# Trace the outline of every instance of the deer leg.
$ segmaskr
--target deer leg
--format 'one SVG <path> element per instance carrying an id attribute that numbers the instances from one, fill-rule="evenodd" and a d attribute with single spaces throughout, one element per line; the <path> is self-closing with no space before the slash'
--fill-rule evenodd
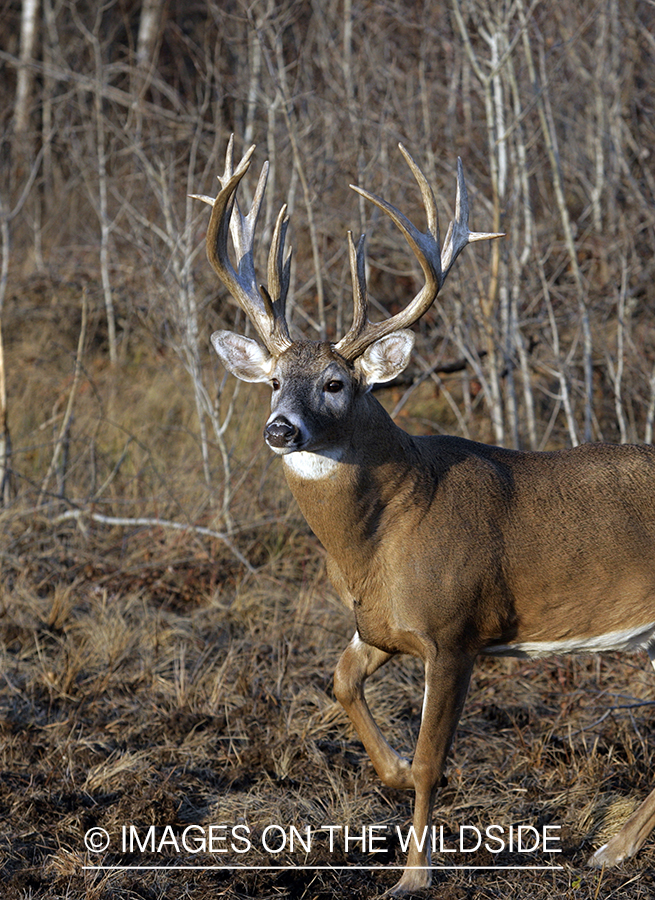
<path id="1" fill-rule="evenodd" d="M 605 865 L 611 867 L 634 855 L 641 847 L 655 826 L 655 790 L 653 790 L 625 823 L 620 831 L 608 842 L 594 852 L 587 862 L 588 866 L 599 867 Z M 655 669 L 655 643 L 650 643 L 647 650 L 651 663 Z"/>
<path id="2" fill-rule="evenodd" d="M 641 847 L 655 826 L 655 790 L 653 790 L 644 801 L 625 823 L 621 831 L 608 842 L 597 850 L 589 859 L 587 864 L 594 867 L 600 867 L 604 865 L 611 867 L 634 855 Z"/>
<path id="3" fill-rule="evenodd" d="M 370 711 L 364 695 L 364 681 L 394 655 L 378 649 L 364 642 L 357 632 L 343 653 L 336 668 L 334 679 L 334 687 L 335 695 L 346 711 L 379 777 L 386 785 L 398 789 L 406 789 L 414 786 L 409 761 L 400 756 L 389 744 L 382 734 Z"/>
<path id="4" fill-rule="evenodd" d="M 407 862 L 400 880 L 388 893 L 393 896 L 413 892 L 429 886 L 431 882 L 430 859 L 430 828 L 434 799 L 444 770 L 446 758 L 464 702 L 468 688 L 473 660 L 459 651 L 449 652 L 431 645 L 425 660 L 425 690 L 422 719 L 411 771 L 415 789 L 415 808 Z"/>

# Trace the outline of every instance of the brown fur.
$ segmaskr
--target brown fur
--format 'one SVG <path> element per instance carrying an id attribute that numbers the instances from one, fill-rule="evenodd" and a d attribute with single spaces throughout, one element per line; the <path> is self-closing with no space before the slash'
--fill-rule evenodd
<path id="1" fill-rule="evenodd" d="M 267 381 L 273 389 L 272 411 L 264 432 L 270 448 L 284 456 L 288 483 L 306 518 L 328 552 L 330 577 L 343 600 L 353 610 L 358 630 L 338 663 L 334 687 L 382 780 L 390 787 L 415 789 L 414 829 L 419 840 L 430 823 L 435 794 L 466 695 L 474 659 L 480 651 L 533 656 L 554 652 L 645 647 L 655 655 L 655 451 L 651 447 L 594 445 L 553 453 L 521 453 L 450 437 L 411 437 L 397 427 L 367 390 L 377 381 L 389 381 L 406 367 L 414 340 L 404 328 L 418 319 L 432 303 L 456 257 L 470 240 L 485 240 L 499 235 L 470 233 L 465 183 L 459 163 L 457 213 L 442 251 L 436 238 L 436 205 L 425 177 L 403 149 L 422 193 L 429 228 L 421 233 L 387 202 L 360 191 L 392 218 L 409 242 L 425 274 L 425 285 L 401 313 L 374 326 L 368 321 L 363 241 L 349 244 L 355 303 L 353 327 L 337 345 L 290 340 L 283 313 L 289 275 L 280 252 L 274 255 L 272 300 L 257 290 L 252 262 L 254 232 L 242 214 L 232 236 L 242 258 L 238 275 L 227 257 L 227 223 L 238 182 L 246 171 L 252 149 L 234 172 L 229 148 L 221 191 L 214 202 L 207 239 L 209 260 L 256 325 L 266 349 L 254 341 L 222 330 L 211 339 L 226 367 L 245 381 Z M 411 765 L 390 747 L 373 719 L 364 696 L 365 680 L 396 653 L 409 653 L 424 662 L 425 691 L 420 731 Z M 614 864 L 637 851 L 655 824 L 655 790 L 614 838 L 591 858 L 592 865 Z M 411 843 L 405 870 L 393 893 L 411 892 L 430 884 L 429 851 Z M 273 245 L 281 243 L 284 210 L 276 227 Z M 261 178 L 255 206 L 264 195 Z"/>
<path id="2" fill-rule="evenodd" d="M 474 658 L 480 652 L 529 655 L 542 653 L 526 644 L 543 643 L 543 653 L 557 652 L 556 642 L 570 642 L 560 650 L 592 649 L 586 642 L 614 632 L 635 631 L 635 644 L 647 645 L 655 626 L 655 451 L 652 447 L 596 444 L 550 453 L 517 452 L 448 436 L 412 437 L 396 427 L 385 411 L 351 372 L 351 398 L 331 432 L 321 432 L 321 447 L 338 446 L 342 455 L 327 478 L 306 479 L 285 465 L 288 483 L 310 525 L 327 550 L 329 576 L 344 602 L 354 610 L 358 638 L 346 649 L 335 675 L 335 691 L 353 721 L 381 778 L 390 786 L 415 788 L 417 798 L 414 825 L 419 835 L 430 820 L 430 810 L 463 702 Z M 363 684 L 367 676 L 396 653 L 408 653 L 422 659 L 426 672 L 426 701 L 416 754 L 411 766 L 390 748 L 375 725 L 364 699 Z M 296 367 L 292 350 L 278 369 L 284 382 L 274 407 L 304 419 L 312 393 L 306 383 L 320 384 L 325 365 L 335 366 L 323 347 L 312 370 Z M 614 864 L 639 849 L 655 822 L 655 791 L 612 842 L 590 860 L 592 864 Z M 427 885 L 429 857 L 411 847 L 406 870 L 395 890 L 399 894 Z"/>

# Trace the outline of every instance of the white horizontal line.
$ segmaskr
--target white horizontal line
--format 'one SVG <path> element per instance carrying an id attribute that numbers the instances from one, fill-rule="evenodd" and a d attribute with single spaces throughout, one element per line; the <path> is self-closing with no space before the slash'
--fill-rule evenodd
<path id="1" fill-rule="evenodd" d="M 307 865 L 271 866 L 225 865 L 179 866 L 157 865 L 139 865 L 135 866 L 123 865 L 106 865 L 90 866 L 86 865 L 81 868 L 85 871 L 144 871 L 155 870 L 179 871 L 232 870 L 249 871 L 286 871 L 290 870 L 305 871 L 340 871 L 344 870 L 365 871 L 416 870 L 522 870 L 540 870 L 544 871 L 563 870 L 564 866 L 556 865 L 499 866 L 489 865 L 413 866 L 409 867 L 398 865 L 382 865 L 372 866 L 350 865 L 335 866 L 317 865 L 313 866 Z"/>

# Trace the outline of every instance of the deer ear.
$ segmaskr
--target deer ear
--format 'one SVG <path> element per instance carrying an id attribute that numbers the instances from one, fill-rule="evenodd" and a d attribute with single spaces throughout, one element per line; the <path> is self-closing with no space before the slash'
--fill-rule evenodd
<path id="1" fill-rule="evenodd" d="M 211 341 L 215 350 L 226 369 L 240 379 L 247 382 L 265 382 L 269 380 L 274 366 L 274 360 L 267 350 L 254 340 L 229 331 L 216 331 L 211 336 Z"/>
<path id="2" fill-rule="evenodd" d="M 407 367 L 414 342 L 414 336 L 410 331 L 401 330 L 381 338 L 367 348 L 363 354 L 355 362 L 355 367 L 363 376 L 367 386 L 388 381 L 400 374 Z"/>

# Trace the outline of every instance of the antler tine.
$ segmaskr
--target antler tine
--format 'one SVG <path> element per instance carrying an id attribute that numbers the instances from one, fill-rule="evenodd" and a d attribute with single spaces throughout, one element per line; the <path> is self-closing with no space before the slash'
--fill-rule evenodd
<path id="1" fill-rule="evenodd" d="M 361 235 L 356 247 L 350 230 L 347 235 L 352 284 L 353 288 L 354 311 L 351 329 L 354 333 L 360 333 L 367 323 L 368 301 L 365 267 L 365 234 Z"/>
<path id="2" fill-rule="evenodd" d="M 433 192 L 423 173 L 402 144 L 398 145 L 414 176 L 421 193 L 428 225 L 426 232 L 421 232 L 395 207 L 383 199 L 356 186 L 351 185 L 359 194 L 372 202 L 388 215 L 404 236 L 422 268 L 425 279 L 425 284 L 405 309 L 386 320 L 373 324 L 360 311 L 361 304 L 357 294 L 365 293 L 365 282 L 362 290 L 361 281 L 358 275 L 359 286 L 355 292 L 355 316 L 350 330 L 335 346 L 338 352 L 347 359 L 353 360 L 363 353 L 366 348 L 380 338 L 398 330 L 408 327 L 419 319 L 433 303 L 456 258 L 468 242 L 497 238 L 503 235 L 494 233 L 473 233 L 468 230 L 468 197 L 461 162 L 458 158 L 455 220 L 450 223 L 443 250 L 440 249 L 437 208 Z M 357 265 L 362 271 L 363 280 L 363 261 Z"/>
<path id="3" fill-rule="evenodd" d="M 438 215 L 436 202 L 433 191 L 424 174 L 402 143 L 399 143 L 399 148 L 413 175 L 421 193 L 428 226 L 427 233 L 434 236 L 437 246 L 440 244 L 440 237 Z"/>
<path id="4" fill-rule="evenodd" d="M 504 233 L 488 233 L 470 232 L 468 226 L 469 216 L 468 193 L 464 176 L 461 158 L 457 158 L 457 184 L 455 214 L 455 220 L 451 221 L 441 254 L 441 263 L 444 281 L 450 269 L 465 246 L 469 243 L 503 237 Z"/>
<path id="5" fill-rule="evenodd" d="M 260 285 L 260 290 L 265 306 L 275 325 L 274 336 L 277 342 L 284 342 L 291 345 L 285 314 L 287 296 L 290 282 L 291 252 L 291 247 L 284 261 L 285 240 L 289 222 L 287 214 L 287 205 L 283 204 L 277 217 L 268 258 L 267 278 L 268 282 L 268 290 Z"/>
<path id="6" fill-rule="evenodd" d="M 206 237 L 207 257 L 213 269 L 252 322 L 261 339 L 271 353 L 278 354 L 291 344 L 284 315 L 284 300 L 288 286 L 288 272 L 280 261 L 280 272 L 276 270 L 271 283 L 271 267 L 269 254 L 269 282 L 276 301 L 272 302 L 266 292 L 260 294 L 257 284 L 254 262 L 254 240 L 257 221 L 265 192 L 268 170 L 268 161 L 263 165 L 251 207 L 247 215 L 243 215 L 236 200 L 236 192 L 243 177 L 248 170 L 255 145 L 250 147 L 234 170 L 233 160 L 233 137 L 231 137 L 227 148 L 224 174 L 218 178 L 221 188 L 215 199 L 204 195 L 190 195 L 213 206 Z M 282 213 L 276 225 L 273 241 L 276 256 L 282 254 L 286 227 Z M 229 258 L 228 249 L 228 230 L 231 234 L 236 256 L 236 270 Z"/>

